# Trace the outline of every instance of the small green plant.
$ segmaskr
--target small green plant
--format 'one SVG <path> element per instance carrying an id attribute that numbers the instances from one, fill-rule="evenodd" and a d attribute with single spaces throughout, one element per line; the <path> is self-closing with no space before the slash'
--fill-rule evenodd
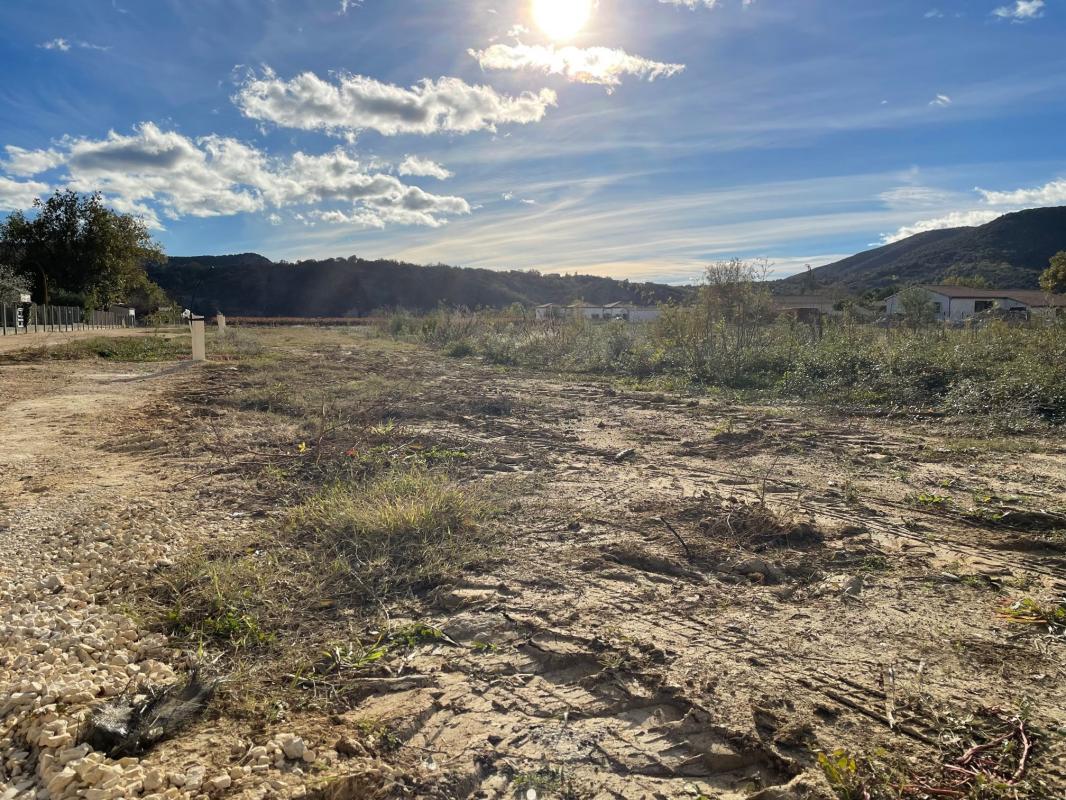
<path id="1" fill-rule="evenodd" d="M 398 425 L 396 421 L 391 418 L 380 424 L 369 426 L 367 429 L 371 435 L 382 438 L 387 438 L 397 431 Z"/>
<path id="2" fill-rule="evenodd" d="M 449 343 L 444 347 L 442 352 L 447 356 L 457 358 L 468 357 L 474 353 L 474 349 L 471 343 L 466 340 L 460 340 Z"/>
<path id="3" fill-rule="evenodd" d="M 917 505 L 929 508 L 936 508 L 941 509 L 946 508 L 951 505 L 952 501 L 950 497 L 945 496 L 933 493 L 921 492 L 911 497 Z"/>
<path id="4" fill-rule="evenodd" d="M 1015 601 L 999 609 L 999 615 L 1013 622 L 1033 624 L 1045 626 L 1051 631 L 1059 633 L 1066 632 L 1066 605 L 1042 605 L 1031 598 L 1027 597 Z"/>
<path id="5" fill-rule="evenodd" d="M 864 782 L 859 775 L 859 765 L 856 758 L 843 749 L 836 749 L 832 753 L 818 752 L 816 757 L 818 765 L 822 770 L 828 782 L 841 800 L 864 800 L 868 795 Z"/>
<path id="6" fill-rule="evenodd" d="M 859 569 L 862 572 L 866 573 L 885 572 L 891 570 L 892 566 L 887 557 L 879 554 L 872 554 L 864 557 Z"/>

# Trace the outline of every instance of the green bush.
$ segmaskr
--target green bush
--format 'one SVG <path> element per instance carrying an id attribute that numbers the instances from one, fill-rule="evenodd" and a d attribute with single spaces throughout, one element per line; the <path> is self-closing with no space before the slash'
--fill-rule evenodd
<path id="1" fill-rule="evenodd" d="M 1066 324 L 1013 326 L 998 322 L 980 329 L 946 329 L 934 326 L 892 330 L 857 323 L 854 316 L 824 321 L 821 337 L 811 327 L 788 318 L 761 321 L 747 314 L 736 326 L 695 306 L 665 306 L 655 323 L 602 322 L 583 320 L 538 322 L 494 315 L 439 311 L 422 318 L 395 316 L 389 319 L 389 331 L 400 330 L 450 354 L 476 354 L 495 364 L 639 378 L 678 379 L 703 386 L 761 392 L 771 397 L 850 406 L 872 406 L 894 410 L 922 410 L 985 418 L 1012 430 L 1040 422 L 1066 422 Z"/>

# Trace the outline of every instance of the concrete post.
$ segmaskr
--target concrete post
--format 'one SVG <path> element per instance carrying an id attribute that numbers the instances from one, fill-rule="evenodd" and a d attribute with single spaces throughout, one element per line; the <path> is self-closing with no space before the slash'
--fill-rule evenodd
<path id="1" fill-rule="evenodd" d="M 192 361 L 206 361 L 205 328 L 204 320 L 202 319 L 194 319 L 190 321 L 192 336 Z"/>
<path id="2" fill-rule="evenodd" d="M 226 317 L 220 313 L 216 315 L 216 320 L 218 329 L 218 333 L 223 337 L 226 333 Z"/>

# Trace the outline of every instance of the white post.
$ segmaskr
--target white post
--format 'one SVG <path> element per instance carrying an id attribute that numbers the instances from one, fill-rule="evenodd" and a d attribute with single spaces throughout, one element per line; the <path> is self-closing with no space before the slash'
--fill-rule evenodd
<path id="1" fill-rule="evenodd" d="M 224 336 L 226 333 L 226 317 L 220 313 L 216 315 L 216 319 L 218 330 L 219 336 Z"/>
<path id="2" fill-rule="evenodd" d="M 205 324 L 203 318 L 199 319 L 194 319 L 190 321 L 192 336 L 192 361 L 206 361 L 205 330 Z"/>

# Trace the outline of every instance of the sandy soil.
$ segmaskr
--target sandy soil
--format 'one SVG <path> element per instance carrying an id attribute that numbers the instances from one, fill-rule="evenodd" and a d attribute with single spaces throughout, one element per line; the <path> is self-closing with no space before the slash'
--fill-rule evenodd
<path id="1" fill-rule="evenodd" d="M 410 772 L 410 796 L 459 797 L 776 798 L 824 796 L 827 790 L 814 754 L 842 749 L 897 767 L 938 763 L 970 716 L 984 709 L 1024 710 L 1036 745 L 1026 767 L 1054 796 L 1066 796 L 1066 647 L 1061 638 L 1004 618 L 997 610 L 1023 596 L 1047 602 L 1066 594 L 1066 548 L 1060 534 L 984 521 L 959 512 L 978 501 L 1032 512 L 1066 507 L 1066 451 L 1059 438 L 962 441 L 964 431 L 934 422 L 830 417 L 805 408 L 742 406 L 628 390 L 598 382 L 500 370 L 419 351 L 367 356 L 351 345 L 321 344 L 303 356 L 327 369 L 407 381 L 413 388 L 379 413 L 471 453 L 465 480 L 504 492 L 514 500 L 506 518 L 507 554 L 396 614 L 439 627 L 450 639 L 414 649 L 373 677 L 341 673 L 272 721 L 211 717 L 137 764 L 171 776 L 198 764 L 233 781 L 168 787 L 178 794 L 298 795 L 312 788 L 330 797 L 369 797 L 366 753 L 347 752 L 342 742 L 369 719 L 383 723 L 401 748 L 380 769 Z M 197 543 L 238 536 L 253 523 L 242 509 L 271 510 L 247 476 L 228 468 L 216 491 L 189 480 L 226 463 L 205 441 L 242 438 L 243 415 L 210 409 L 213 400 L 240 387 L 241 372 L 224 366 L 195 375 L 172 365 L 132 368 L 52 365 L 3 369 L 0 440 L 14 444 L 0 452 L 0 579 L 17 585 L 3 601 L 18 604 L 20 586 L 61 570 L 49 549 L 69 519 L 109 518 L 132 505 L 184 523 L 152 558 L 172 561 Z M 268 746 L 292 731 L 323 758 L 310 766 L 270 756 L 270 769 L 246 771 L 249 748 Z M 138 583 L 115 564 L 91 579 L 113 587 L 112 604 Z M 749 529 L 744 520 L 762 505 L 788 524 Z M 180 672 L 193 654 L 155 649 L 152 657 Z"/>

